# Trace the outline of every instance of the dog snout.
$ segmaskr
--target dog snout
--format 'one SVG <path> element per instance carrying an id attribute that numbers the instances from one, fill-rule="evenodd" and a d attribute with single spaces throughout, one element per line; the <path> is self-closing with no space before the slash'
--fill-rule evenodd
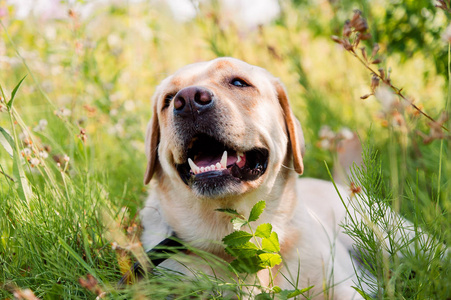
<path id="1" fill-rule="evenodd" d="M 194 86 L 184 88 L 178 92 L 174 98 L 174 115 L 182 117 L 186 117 L 193 116 L 204 113 L 213 107 L 214 103 L 214 99 L 213 94 L 209 89 L 202 87 Z"/>

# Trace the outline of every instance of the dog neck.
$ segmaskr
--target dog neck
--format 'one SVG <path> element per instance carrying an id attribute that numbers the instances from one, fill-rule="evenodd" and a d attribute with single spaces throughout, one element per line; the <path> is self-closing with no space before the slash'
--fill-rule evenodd
<path id="1" fill-rule="evenodd" d="M 152 186 L 152 194 L 157 196 L 167 223 L 180 239 L 199 249 L 213 253 L 220 256 L 224 256 L 223 247 L 221 241 L 223 237 L 234 231 L 231 222 L 231 217 L 222 212 L 216 210 L 220 208 L 227 208 L 234 209 L 244 216 L 248 216 L 253 205 L 263 199 L 266 203 L 266 209 L 258 221 L 250 226 L 256 227 L 262 223 L 271 223 L 275 225 L 274 229 L 278 234 L 282 245 L 287 231 L 286 227 L 292 218 L 296 201 L 295 181 L 298 176 L 292 169 L 282 167 L 271 185 L 263 185 L 256 189 L 241 195 L 228 198 L 216 199 L 207 199 L 195 197 L 186 186 L 173 187 L 173 181 L 164 174 L 160 174 L 158 183 Z M 267 216 L 272 216 L 270 220 Z"/>

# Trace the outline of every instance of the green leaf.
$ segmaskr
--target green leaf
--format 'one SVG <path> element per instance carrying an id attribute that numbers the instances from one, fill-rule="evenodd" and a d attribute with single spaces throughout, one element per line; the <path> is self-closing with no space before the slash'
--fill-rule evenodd
<path id="1" fill-rule="evenodd" d="M 261 266 L 267 268 L 272 268 L 282 262 L 282 259 L 280 255 L 275 253 L 263 253 L 258 255 L 258 256 L 261 260 Z"/>
<path id="2" fill-rule="evenodd" d="M 278 298 L 283 299 L 287 299 L 295 297 L 304 293 L 313 288 L 315 286 L 309 286 L 309 287 L 299 290 L 300 289 L 290 290 L 284 290 L 279 293 Z"/>
<path id="3" fill-rule="evenodd" d="M 219 208 L 221 209 L 216 209 L 216 211 L 222 212 L 234 217 L 241 216 L 236 210 L 228 208 Z"/>
<path id="4" fill-rule="evenodd" d="M 263 250 L 270 252 L 279 252 L 280 250 L 280 245 L 278 240 L 278 236 L 276 232 L 272 232 L 269 238 L 264 238 L 262 241 L 262 246 Z"/>
<path id="5" fill-rule="evenodd" d="M 4 128 L 0 127 L 0 143 L 11 157 L 12 159 L 13 155 L 13 147 L 14 143 L 13 139 L 9 134 Z"/>
<path id="6" fill-rule="evenodd" d="M 257 255 L 258 247 L 254 244 L 250 242 L 237 246 L 230 246 L 225 248 L 225 251 L 229 254 L 235 257 L 240 258 L 255 256 Z"/>
<path id="7" fill-rule="evenodd" d="M 233 218 L 231 221 L 233 225 L 233 228 L 236 230 L 240 230 L 242 226 L 243 226 L 247 224 L 248 224 L 247 220 L 243 219 L 244 218 L 236 217 L 238 218 Z"/>
<path id="8" fill-rule="evenodd" d="M 265 208 L 266 206 L 266 204 L 264 200 L 257 202 L 253 207 L 250 213 L 248 221 L 250 222 L 258 220 L 258 219 Z"/>
<path id="9" fill-rule="evenodd" d="M 274 286 L 272 289 L 274 293 L 279 293 L 283 290 L 278 286 Z"/>
<path id="10" fill-rule="evenodd" d="M 253 257 L 243 258 L 238 258 L 231 262 L 230 265 L 239 273 L 245 273 L 252 274 L 264 269 L 264 268 L 260 266 L 260 259 L 256 256 L 251 256 Z"/>
<path id="11" fill-rule="evenodd" d="M 247 243 L 252 237 L 253 236 L 249 233 L 242 231 L 235 231 L 223 238 L 223 240 L 222 240 L 226 245 L 231 247 L 243 245 Z"/>
<path id="12" fill-rule="evenodd" d="M 15 98 L 15 96 L 20 86 L 24 80 L 27 76 L 26 74 L 19 82 L 15 87 L 12 92 L 11 94 L 11 98 L 9 102 L 8 101 L 7 105 L 9 111 L 12 107 L 13 102 Z"/>
<path id="13" fill-rule="evenodd" d="M 31 189 L 28 184 L 28 181 L 25 175 L 20 158 L 20 156 L 16 147 L 14 140 L 4 128 L 0 127 L 0 131 L 2 135 L 9 144 L 13 153 L 13 174 L 16 179 L 18 186 L 18 195 L 23 201 L 28 202 L 28 201 L 32 194 Z"/>
<path id="14" fill-rule="evenodd" d="M 261 292 L 263 293 L 261 293 L 257 295 L 255 295 L 254 299 L 259 300 L 271 300 L 273 299 L 269 293 Z"/>
<path id="15" fill-rule="evenodd" d="M 272 230 L 272 225 L 268 223 L 263 223 L 258 226 L 255 232 L 255 235 L 261 238 L 269 238 L 271 234 Z"/>
<path id="16" fill-rule="evenodd" d="M 366 294 L 366 293 L 356 287 L 352 286 L 351 287 L 355 290 L 366 300 L 370 300 L 373 299 Z"/>

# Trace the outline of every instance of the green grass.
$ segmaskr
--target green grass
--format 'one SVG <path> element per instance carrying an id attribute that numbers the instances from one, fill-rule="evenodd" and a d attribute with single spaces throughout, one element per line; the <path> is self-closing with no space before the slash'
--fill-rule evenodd
<path id="1" fill-rule="evenodd" d="M 145 126 L 151 115 L 150 98 L 156 85 L 169 74 L 185 64 L 214 58 L 219 55 L 233 56 L 267 69 L 285 82 L 296 115 L 302 123 L 307 143 L 305 176 L 330 179 L 323 161 L 332 167 L 334 151 L 320 147 L 319 130 L 326 124 L 336 131 L 346 126 L 357 132 L 365 143 L 375 150 L 376 158 L 368 154 L 368 171 L 357 176 L 356 181 L 368 191 L 370 200 L 390 205 L 436 239 L 415 246 L 427 250 L 418 254 L 406 252 L 401 260 L 394 255 L 377 263 L 375 288 L 377 299 L 451 299 L 451 261 L 438 258 L 441 243 L 449 245 L 451 241 L 451 145 L 448 131 L 443 132 L 448 139 L 436 140 L 426 145 L 418 132 L 429 133 L 431 126 L 426 118 L 419 116 L 407 105 L 398 110 L 405 123 L 397 126 L 391 114 L 382 114 L 382 107 L 376 98 L 359 99 L 370 91 L 371 74 L 360 63 L 331 40 L 329 35 L 340 34 L 344 19 L 352 17 L 352 9 L 360 8 L 368 18 L 370 30 L 381 46 L 382 67 L 392 69 L 392 82 L 436 120 L 443 111 L 450 111 L 449 72 L 442 62 L 448 61 L 448 44 L 439 38 L 449 21 L 446 13 L 428 4 L 423 8 L 411 3 L 397 4 L 382 2 L 338 1 L 332 5 L 282 1 L 284 12 L 279 19 L 256 30 L 246 30 L 229 22 L 229 16 L 220 13 L 216 6 L 202 5 L 199 17 L 187 23 L 174 22 L 167 12 L 149 4 L 114 5 L 98 9 L 91 17 L 84 19 L 76 14 L 62 20 L 48 20 L 37 17 L 19 21 L 8 16 L 1 18 L 0 56 L 9 58 L 0 62 L 0 84 L 4 93 L 0 111 L 0 125 L 13 139 L 11 154 L 0 146 L 0 298 L 12 298 L 14 292 L 30 289 L 41 299 L 67 298 L 74 299 L 92 299 L 96 293 L 80 285 L 79 279 L 91 274 L 98 281 L 98 286 L 112 298 L 153 297 L 159 300 L 170 294 L 203 298 L 205 289 L 218 299 L 241 293 L 243 282 L 215 280 L 200 275 L 192 281 L 164 273 L 123 290 L 116 289 L 116 283 L 142 251 L 137 243 L 140 232 L 138 213 L 146 196 L 146 187 L 142 184 L 145 167 L 144 142 Z M 380 250 L 369 239 L 365 227 L 347 227 L 371 261 L 382 260 Z M 411 20 L 403 17 L 403 11 L 420 18 L 421 37 L 409 28 Z M 7 108 L 13 90 L 26 74 L 11 107 Z M 215 267 L 228 268 L 224 263 L 211 258 Z M 43 118 L 49 124 L 44 128 L 36 128 Z M 399 41 L 399 31 L 405 32 L 404 45 Z M 30 150 L 28 162 L 22 154 L 25 148 Z M 32 158 L 39 159 L 39 166 L 31 167 Z M 113 249 L 112 242 L 117 242 L 122 248 Z M 381 22 L 391 15 L 391 22 Z M 443 123 L 451 129 L 451 121 Z"/>

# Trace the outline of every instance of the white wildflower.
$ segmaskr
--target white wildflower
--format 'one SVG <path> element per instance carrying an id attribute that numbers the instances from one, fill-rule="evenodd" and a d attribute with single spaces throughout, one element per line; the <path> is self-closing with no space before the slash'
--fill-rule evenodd
<path id="1" fill-rule="evenodd" d="M 24 157 L 30 157 L 32 153 L 31 149 L 27 148 L 25 148 L 21 151 L 21 155 Z"/>
<path id="2" fill-rule="evenodd" d="M 114 93 L 110 95 L 109 94 L 109 98 L 111 102 L 115 102 L 123 98 L 123 96 L 122 92 L 119 91 Z"/>
<path id="3" fill-rule="evenodd" d="M 118 114 L 118 110 L 116 109 L 111 109 L 110 112 L 110 116 L 117 116 Z"/>
<path id="4" fill-rule="evenodd" d="M 388 112 L 392 110 L 396 102 L 396 98 L 392 91 L 387 87 L 385 86 L 381 86 L 376 89 L 375 96 L 381 103 L 382 104 L 382 108 L 384 112 Z"/>
<path id="5" fill-rule="evenodd" d="M 445 42 L 450 43 L 451 41 L 451 23 L 445 30 L 441 37 L 442 37 L 442 38 Z"/>
<path id="6" fill-rule="evenodd" d="M 19 136 L 18 136 L 21 141 L 22 139 L 22 141 L 28 138 L 29 136 L 27 132 L 25 131 L 21 131 L 23 132 L 19 133 Z"/>
<path id="7" fill-rule="evenodd" d="M 354 133 L 348 128 L 346 127 L 344 127 L 340 129 L 339 134 L 340 137 L 346 140 L 352 139 L 354 137 Z"/>
<path id="8" fill-rule="evenodd" d="M 70 110 L 66 108 L 61 108 L 53 113 L 59 117 L 67 117 L 71 115 L 71 110 Z"/>
<path id="9" fill-rule="evenodd" d="M 331 143 L 329 139 L 324 139 L 319 142 L 319 147 L 323 149 L 327 149 L 326 150 L 331 148 Z"/>
<path id="10" fill-rule="evenodd" d="M 319 133 L 319 138 L 322 139 L 334 139 L 336 135 L 335 134 L 328 125 L 323 125 L 320 130 Z"/>
<path id="11" fill-rule="evenodd" d="M 47 120 L 45 119 L 41 119 L 38 124 L 33 130 L 36 132 L 44 131 L 46 128 L 48 124 Z"/>
<path id="12" fill-rule="evenodd" d="M 135 104 L 133 100 L 127 100 L 124 104 L 124 109 L 129 112 L 131 112 L 135 110 Z"/>
<path id="13" fill-rule="evenodd" d="M 31 167 L 35 167 L 39 165 L 40 164 L 40 160 L 39 159 L 34 157 L 35 158 L 31 158 L 29 162 L 30 162 Z"/>
<path id="14" fill-rule="evenodd" d="M 117 242 L 112 242 L 111 244 L 112 250 L 114 250 L 118 249 L 119 246 Z"/>
<path id="15" fill-rule="evenodd" d="M 39 155 L 42 159 L 44 159 L 48 158 L 48 153 L 45 151 L 41 151 L 40 150 Z"/>

